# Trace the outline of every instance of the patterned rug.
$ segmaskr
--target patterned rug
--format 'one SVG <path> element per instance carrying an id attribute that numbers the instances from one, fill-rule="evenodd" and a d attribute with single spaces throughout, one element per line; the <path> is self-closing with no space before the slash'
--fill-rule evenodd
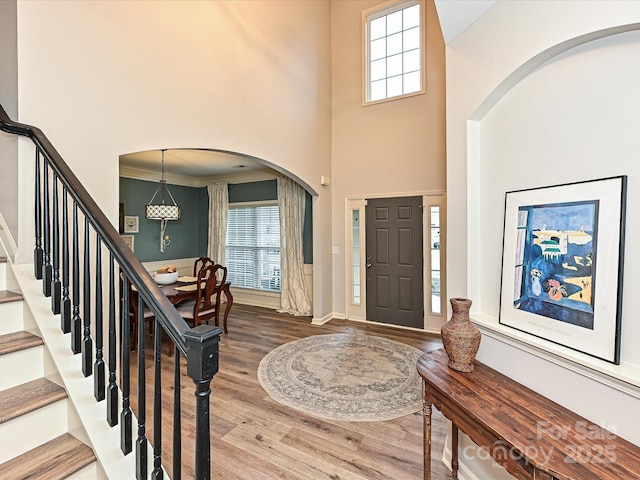
<path id="1" fill-rule="evenodd" d="M 349 334 L 328 334 L 309 337 L 282 345 L 269 353 L 263 358 L 258 368 L 258 381 L 273 400 L 319 418 L 343 421 L 383 421 L 414 413 L 421 409 L 421 383 L 416 368 L 416 363 L 423 351 L 408 345 L 379 337 Z"/>

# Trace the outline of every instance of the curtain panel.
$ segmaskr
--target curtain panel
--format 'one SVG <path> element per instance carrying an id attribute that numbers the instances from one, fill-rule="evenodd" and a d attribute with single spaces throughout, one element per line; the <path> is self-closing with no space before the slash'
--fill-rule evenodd
<path id="1" fill-rule="evenodd" d="M 312 312 L 310 298 L 304 276 L 303 241 L 303 227 L 305 207 L 305 190 L 294 181 L 285 177 L 278 177 L 277 182 L 279 212 L 280 218 L 280 226 L 281 284 L 281 308 L 278 312 L 302 316 L 310 316 Z"/>
<path id="2" fill-rule="evenodd" d="M 207 255 L 217 264 L 225 265 L 226 238 L 227 232 L 228 208 L 228 187 L 227 182 L 208 183 L 207 187 L 209 198 L 209 215 L 208 246 Z"/>

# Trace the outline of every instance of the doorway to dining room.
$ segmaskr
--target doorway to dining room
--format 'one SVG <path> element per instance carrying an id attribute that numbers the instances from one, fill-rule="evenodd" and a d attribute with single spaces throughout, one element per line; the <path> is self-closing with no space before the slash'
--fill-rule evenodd
<path id="1" fill-rule="evenodd" d="M 278 206 L 277 178 L 291 175 L 275 166 L 258 158 L 237 153 L 207 149 L 169 149 L 164 152 L 166 181 L 181 211 L 180 218 L 167 222 L 166 233 L 170 242 L 161 252 L 159 221 L 145 218 L 145 207 L 157 187 L 160 174 L 161 149 L 120 155 L 120 195 L 122 223 L 133 218 L 138 227 L 135 232 L 122 231 L 123 235 L 129 237 L 135 254 L 149 271 L 172 263 L 185 273 L 192 268 L 194 259 L 209 255 L 210 221 L 208 184 L 223 182 L 228 186 L 228 212 L 253 213 Z M 246 254 L 240 259 L 236 251 L 233 259 L 224 252 L 226 266 L 230 267 L 230 276 L 233 280 L 236 302 L 277 309 L 281 306 L 279 267 L 274 264 L 274 249 L 266 248 L 264 257 L 267 261 L 256 264 L 253 273 L 257 280 L 251 286 L 238 280 L 246 280 Z M 303 231 L 303 266 L 308 285 L 313 286 L 313 228 L 312 197 L 315 193 L 309 186 L 296 181 L 306 192 L 306 204 Z M 233 262 L 243 270 L 239 274 L 232 273 Z M 236 225 L 237 215 L 233 218 L 235 227 L 244 228 Z M 277 238 L 277 231 L 268 238 Z M 241 215 L 241 220 L 252 215 Z"/>

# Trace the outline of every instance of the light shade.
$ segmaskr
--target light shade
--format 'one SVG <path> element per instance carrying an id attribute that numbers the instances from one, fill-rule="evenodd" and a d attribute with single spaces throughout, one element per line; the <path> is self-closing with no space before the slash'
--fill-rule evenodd
<path id="1" fill-rule="evenodd" d="M 168 188 L 165 178 L 165 172 L 164 168 L 165 154 L 166 149 L 163 149 L 161 159 L 161 178 L 158 186 L 154 194 L 145 207 L 145 218 L 151 220 L 161 220 L 162 237 L 164 234 L 165 220 L 178 220 L 180 217 L 180 209 Z M 170 199 L 173 204 L 166 204 L 165 199 Z M 159 203 L 153 203 L 157 196 Z"/>
<path id="2" fill-rule="evenodd" d="M 145 218 L 152 220 L 178 220 L 181 214 L 179 206 L 175 205 L 156 204 L 156 205 L 149 204 L 145 206 Z"/>

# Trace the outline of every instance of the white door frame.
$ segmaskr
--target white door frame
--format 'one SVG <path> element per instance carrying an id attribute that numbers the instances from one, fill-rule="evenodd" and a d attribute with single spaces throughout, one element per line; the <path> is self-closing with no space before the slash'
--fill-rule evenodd
<path id="1" fill-rule="evenodd" d="M 365 207 L 367 198 L 390 198 L 414 196 L 423 196 L 423 250 L 424 306 L 424 325 L 422 330 L 429 332 L 440 333 L 440 327 L 445 323 L 447 310 L 444 300 L 446 296 L 444 289 L 446 282 L 446 267 L 445 246 L 446 230 L 445 193 L 440 191 L 434 192 L 415 192 L 396 194 L 383 194 L 348 196 L 345 199 L 345 245 L 346 251 L 345 260 L 346 284 L 345 299 L 346 308 L 345 317 L 350 320 L 366 322 L 366 268 Z M 431 283 L 430 207 L 435 206 L 440 207 L 440 313 L 433 313 L 431 307 L 432 298 Z M 354 266 L 358 269 L 360 277 L 360 303 L 354 303 Z M 354 231 L 352 227 L 352 213 L 356 209 L 359 213 L 359 242 L 354 246 Z"/>

